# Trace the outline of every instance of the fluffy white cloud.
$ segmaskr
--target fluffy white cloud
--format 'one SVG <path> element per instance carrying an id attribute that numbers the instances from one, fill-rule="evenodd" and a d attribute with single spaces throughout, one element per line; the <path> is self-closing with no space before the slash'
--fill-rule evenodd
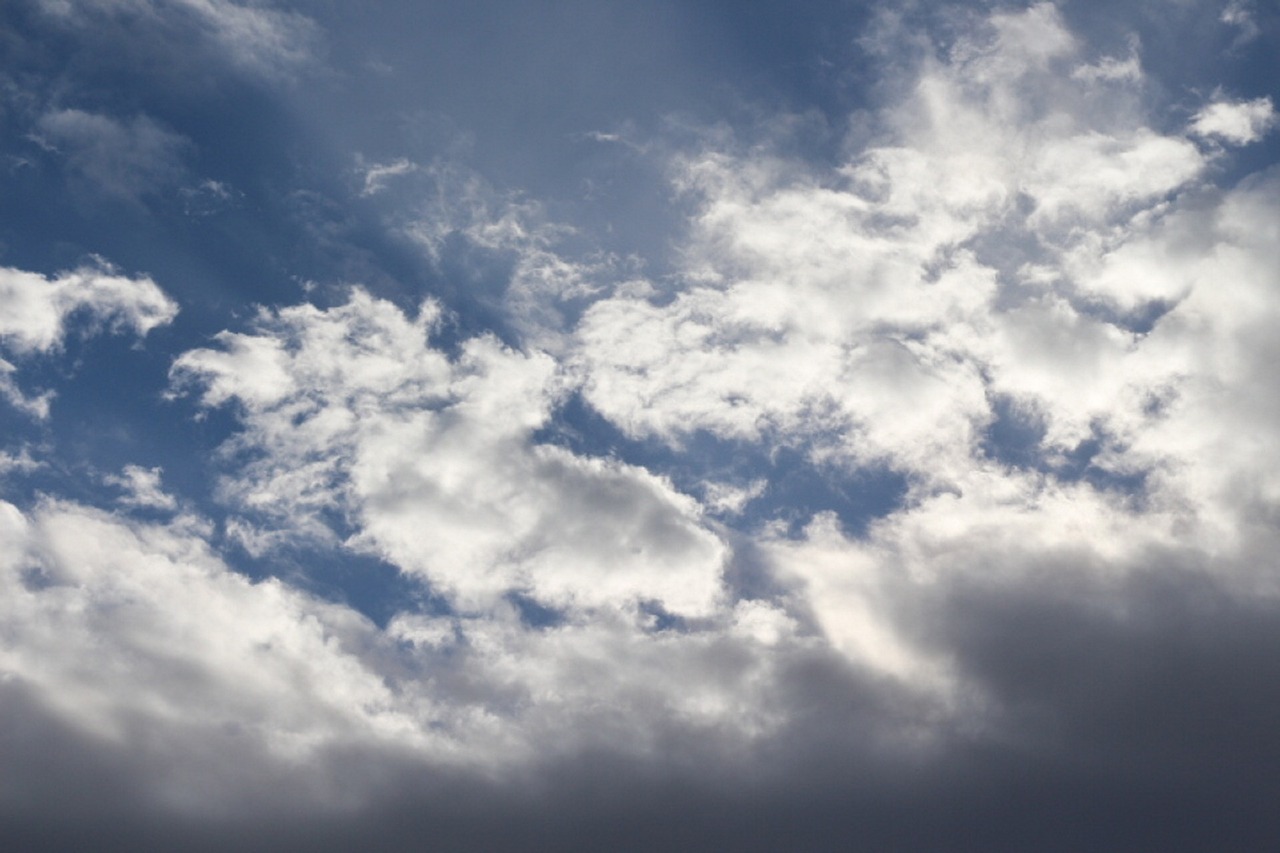
<path id="1" fill-rule="evenodd" d="M 142 337 L 156 327 L 169 323 L 177 315 L 178 307 L 149 277 L 129 278 L 101 265 L 60 273 L 52 277 L 8 267 L 0 268 L 0 328 L 0 343 L 17 355 L 49 351 L 60 346 L 65 334 L 68 319 L 83 313 L 94 327 L 104 325 L 112 332 L 129 330 Z"/>
<path id="2" fill-rule="evenodd" d="M 165 808 L 198 813 L 244 807 L 256 797 L 272 798 L 270 775 L 254 772 L 275 761 L 280 771 L 337 741 L 387 738 L 404 747 L 419 743 L 385 683 L 362 663 L 357 652 L 372 627 L 351 611 L 317 602 L 274 581 L 254 584 L 226 569 L 204 544 L 202 522 L 188 517 L 166 526 L 127 523 L 98 510 L 50 500 L 27 513 L 0 502 L 0 576 L 4 630 L 0 656 L 5 686 L 24 688 L 73 729 L 105 742 L 136 750 L 154 764 L 147 794 Z M 328 799 L 327 780 L 316 778 L 302 798 Z"/>
<path id="3" fill-rule="evenodd" d="M 1175 278 L 1122 273 L 1121 262 L 1140 264 L 1140 244 L 1175 192 L 1195 184 L 1207 157 L 1185 137 L 1156 130 L 1141 106 L 1141 77 L 1134 59 L 1088 63 L 1054 6 L 1042 3 L 1021 12 L 996 14 L 941 56 L 926 56 L 904 101 L 882 109 L 876 142 L 827 174 L 757 153 L 706 152 L 680 163 L 677 182 L 700 201 L 686 255 L 686 285 L 670 300 L 638 283 L 590 307 L 580 326 L 578 361 L 590 403 L 632 435 L 658 436 L 676 445 L 696 429 L 738 439 L 809 443 L 817 454 L 856 466 L 884 462 L 932 485 L 955 480 L 981 461 L 983 432 L 997 417 L 993 402 L 1009 396 L 1048 421 L 1047 446 L 1068 450 L 1091 437 L 1098 419 L 1163 385 L 1166 378 L 1153 361 L 1129 358 L 1142 341 L 1133 317 L 1185 292 Z"/>
<path id="4" fill-rule="evenodd" d="M 146 468 L 136 465 L 126 465 L 119 475 L 111 475 L 104 478 L 104 482 L 122 489 L 121 503 L 126 506 L 166 510 L 175 510 L 178 506 L 178 500 L 164 490 L 161 481 L 162 469 L 158 467 Z"/>
<path id="5" fill-rule="evenodd" d="M 1274 311 L 1274 178 L 1265 176 L 1217 195 L 1197 186 L 1208 156 L 1184 136 L 1160 131 L 1143 109 L 1137 58 L 1089 62 L 1050 4 L 996 16 L 941 57 L 926 58 L 905 101 L 882 110 L 878 141 L 829 174 L 757 152 L 704 151 L 676 163 L 677 183 L 698 198 L 682 286 L 673 295 L 637 279 L 592 304 L 575 331 L 566 375 L 548 354 L 515 352 L 481 336 L 449 356 L 428 341 L 439 310 L 428 302 L 415 318 L 358 290 L 344 306 L 263 312 L 249 333 L 223 333 L 219 347 L 186 353 L 174 366 L 175 382 L 198 390 L 203 406 L 235 405 L 244 430 L 226 445 L 222 496 L 244 514 L 231 527 L 252 548 L 300 537 L 372 552 L 448 594 L 464 618 L 401 614 L 391 632 L 417 647 L 500 649 L 475 671 L 556 673 L 595 644 L 649 650 L 645 602 L 724 630 L 740 623 L 750 637 L 804 636 L 809 625 L 852 662 L 938 697 L 963 695 L 953 664 L 915 620 L 929 590 L 983 575 L 1024 581 L 1037 567 L 1061 566 L 1088 577 L 1126 577 L 1163 552 L 1203 568 L 1216 553 L 1232 583 L 1254 584 L 1242 567 L 1272 540 L 1266 524 L 1280 490 L 1270 479 L 1277 424 L 1264 374 L 1270 350 L 1262 333 Z M 820 515 L 795 540 L 766 525 L 751 548 L 783 591 L 774 602 L 729 602 L 721 577 L 730 553 L 692 500 L 646 470 L 533 442 L 567 389 L 578 381 L 591 405 L 631 435 L 662 437 L 678 452 L 697 429 L 744 442 L 804 445 L 812 458 L 848 468 L 885 464 L 911 475 L 909 499 L 857 540 Z M 556 257 L 521 207 L 465 221 L 468 237 L 537 264 Z M 568 612 L 567 623 L 525 642 L 529 658 L 509 651 L 527 630 L 510 611 L 513 593 Z M 1032 435 L 1027 459 L 1004 462 L 986 434 L 999 418 L 1021 418 Z M 768 488 L 757 480 L 744 493 L 705 483 L 706 500 L 731 512 Z M 521 691 L 564 691 L 561 674 L 519 683 Z M 512 300 L 548 298 L 516 285 Z"/>
<path id="6" fill-rule="evenodd" d="M 912 486 L 904 505 L 873 524 L 864 540 L 841 531 L 833 516 L 818 515 L 795 541 L 766 526 L 755 545 L 832 645 L 854 660 L 945 697 L 966 694 L 947 652 L 934 647 L 918 610 L 934 591 L 976 582 L 1032 585 L 1047 568 L 1107 586 L 1162 561 L 1245 591 L 1275 592 L 1257 560 L 1276 545 L 1272 521 L 1280 504 L 1280 413 L 1274 407 L 1272 326 L 1277 322 L 1278 177 L 1270 171 L 1223 192 L 1200 183 L 1210 156 L 1185 136 L 1161 130 L 1143 107 L 1142 76 L 1135 58 L 1087 63 L 1052 5 L 1040 4 L 1020 13 L 998 14 L 942 57 L 926 57 L 904 102 L 888 105 L 879 117 L 882 136 L 843 166 L 825 173 L 758 151 L 705 151 L 678 164 L 677 181 L 698 200 L 682 286 L 664 291 L 639 281 L 590 306 L 578 328 L 577 366 L 588 402 L 632 436 L 659 437 L 677 450 L 698 429 L 743 442 L 807 447 L 811 460 L 850 469 L 886 464 L 909 475 Z M 1270 122 L 1270 104 L 1207 106 L 1190 131 L 1244 143 Z M 1020 458 L 987 431 L 995 427 L 1025 431 Z"/>
<path id="7" fill-rule="evenodd" d="M 1233 102 L 1218 101 L 1206 106 L 1194 116 L 1190 128 L 1192 132 L 1200 136 L 1220 138 L 1232 144 L 1241 145 L 1257 141 L 1276 123 L 1276 114 L 1269 98 L 1264 97 L 1248 101 Z"/>
<path id="8" fill-rule="evenodd" d="M 670 753 L 692 735 L 701 751 L 726 758 L 787 723 L 792 696 L 775 685 L 788 666 L 823 661 L 821 646 L 781 609 L 761 601 L 742 603 L 699 631 L 652 631 L 613 609 L 536 630 L 523 623 L 514 605 L 501 605 L 471 616 L 401 612 L 383 631 L 346 606 L 326 603 L 275 580 L 252 582 L 227 568 L 208 545 L 210 523 L 185 513 L 166 523 L 144 523 L 67 501 L 45 500 L 28 511 L 0 501 L 0 701 L 24 700 L 35 712 L 65 727 L 64 749 L 115 754 L 125 807 L 169 814 L 215 817 L 363 809 L 391 794 L 404 775 L 448 778 L 451 772 L 517 774 L 518 769 L 596 749 L 662 763 L 689 757 Z M 32 785 L 44 772 L 26 751 L 0 774 L 23 773 Z"/>
<path id="9" fill-rule="evenodd" d="M 330 539 L 335 535 L 322 518 L 326 510 L 343 514 L 353 529 L 347 545 L 374 552 L 407 571 L 422 574 L 466 608 L 491 606 L 505 595 L 521 592 L 553 607 L 632 606 L 650 600 L 681 616 L 708 615 L 717 605 L 725 546 L 701 523 L 698 505 L 649 472 L 610 460 L 582 458 L 556 446 L 533 444 L 531 434 L 545 423 L 561 389 L 554 363 L 546 355 L 515 353 L 490 338 L 472 339 L 453 361 L 427 343 L 439 309 L 428 302 L 412 320 L 394 306 L 356 290 L 347 304 L 323 311 L 305 305 L 260 316 L 254 333 L 221 335 L 222 348 L 187 352 L 173 366 L 176 381 L 200 387 L 203 405 L 238 404 L 245 429 L 225 449 L 228 458 L 250 460 L 224 480 L 222 492 L 234 505 L 261 514 L 270 529 Z"/>

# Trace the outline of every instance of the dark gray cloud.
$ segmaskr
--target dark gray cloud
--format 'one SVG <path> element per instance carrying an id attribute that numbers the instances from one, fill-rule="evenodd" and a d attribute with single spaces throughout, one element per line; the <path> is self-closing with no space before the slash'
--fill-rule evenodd
<path id="1" fill-rule="evenodd" d="M 534 767 L 502 782 L 419 768 L 390 756 L 338 752 L 308 772 L 364 778 L 375 793 L 370 804 L 318 813 L 290 808 L 287 793 L 265 788 L 239 816 L 212 819 L 157 817 L 139 790 L 157 770 L 136 746 L 115 749 L 50 724 L 34 699 L 12 685 L 5 689 L 7 791 L 6 836 L 33 850 L 68 849 L 91 841 L 95 849 L 222 849 L 233 843 L 247 850 L 432 849 L 552 850 L 698 848 L 836 850 L 863 845 L 885 850 L 1160 849 L 1174 851 L 1265 848 L 1279 827 L 1273 808 L 1280 743 L 1271 719 L 1279 673 L 1272 654 L 1280 623 L 1272 608 L 1233 599 L 1202 575 L 1183 571 L 1171 579 L 1153 571 L 1120 589 L 1071 589 L 1047 600 L 1043 587 L 954 591 L 937 614 L 964 667 L 988 693 L 988 711 L 965 726 L 916 745 L 901 736 L 914 711 L 910 700 L 824 656 L 795 660 L 777 687 L 788 691 L 793 723 L 782 735 L 728 760 L 707 739 L 674 736 L 659 760 L 625 760 L 603 751 Z M 252 747 L 225 760 L 254 761 Z"/>

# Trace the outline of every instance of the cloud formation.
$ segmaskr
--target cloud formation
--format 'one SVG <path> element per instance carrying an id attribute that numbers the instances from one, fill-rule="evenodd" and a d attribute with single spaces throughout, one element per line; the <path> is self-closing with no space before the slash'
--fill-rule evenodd
<path id="1" fill-rule="evenodd" d="M 119 439 L 106 463 L 73 462 L 48 394 L 27 394 L 15 379 L 84 327 L 147 335 L 179 310 L 153 279 L 93 266 L 51 276 L 0 268 L 0 397 L 53 426 L 0 459 L 0 665 L 0 834 L 31 848 L 72 849 L 82 826 L 106 849 L 198 839 L 212 849 L 403 849 L 427 838 L 440 849 L 948 849 L 1118 849 L 1138 838 L 1161 850 L 1254 849 L 1275 838 L 1277 637 L 1280 433 L 1274 328 L 1280 323 L 1280 171 L 1224 179 L 1236 151 L 1261 152 L 1276 121 L 1271 97 L 1214 94 L 1187 109 L 1160 96 L 1135 38 L 1119 53 L 1100 52 L 1054 3 L 930 16 L 884 10 L 866 27 L 862 46 L 886 77 L 822 157 L 794 140 L 817 122 L 791 115 L 637 144 L 665 162 L 681 236 L 670 260 L 616 257 L 592 242 L 593 223 L 556 220 L 563 207 L 497 188 L 469 166 L 397 151 L 338 156 L 342 193 L 375 213 L 321 235 L 335 245 L 374 221 L 382 249 L 442 292 L 308 280 L 292 301 L 210 312 L 172 351 L 164 403 L 180 452 Z M 191 22 L 237 66 L 274 74 L 312 60 L 316 23 L 262 3 L 42 3 L 42 13 L 76 25 L 131 15 L 159 29 Z M 45 110 L 41 137 L 88 181 L 132 199 L 173 184 L 188 143 L 139 111 Z M 1212 17 L 1262 39 L 1257 10 L 1237 2 Z M 222 241 L 235 220 L 184 215 L 183 227 Z M 389 576 L 398 584 L 380 615 L 359 603 Z M 290 198 L 337 204 L 318 189 L 296 186 Z M 263 281 L 285 268 L 273 246 Z"/>
<path id="2" fill-rule="evenodd" d="M 144 115 L 125 122 L 108 116 L 75 109 L 63 109 L 49 112 L 40 118 L 36 126 L 40 142 L 56 153 L 65 155 L 70 168 L 102 193 L 131 201 L 176 183 L 184 173 L 180 154 L 189 143 L 186 139 L 161 127 Z"/>
<path id="3" fill-rule="evenodd" d="M 882 461 L 923 478 L 947 478 L 972 465 L 995 399 L 1005 395 L 1046 413 L 1049 442 L 1068 447 L 1089 437 L 1090 422 L 1120 393 L 1122 355 L 1135 344 L 1131 316 L 1177 293 L 1118 294 L 1118 279 L 1078 273 L 1120 244 L 1172 193 L 1200 176 L 1207 158 L 1190 140 L 1150 129 L 1138 105 L 1138 82 L 1122 77 L 1079 74 L 1090 69 L 1052 6 L 1042 3 L 1021 14 L 998 14 L 978 33 L 961 38 L 944 59 L 926 59 L 904 103 L 891 105 L 880 118 L 882 140 L 825 175 L 776 158 L 708 151 L 681 163 L 677 180 L 700 200 L 693 239 L 686 251 L 690 286 L 665 303 L 643 289 L 593 304 L 580 328 L 587 395 L 593 405 L 633 435 L 656 435 L 672 442 L 698 428 L 747 441 L 768 435 L 806 438 L 854 465 Z"/>
<path id="4" fill-rule="evenodd" d="M 1254 142 L 1261 138 L 1276 122 L 1275 111 L 1269 98 L 1259 98 L 1251 101 L 1234 102 L 1218 101 L 1207 106 L 1193 117 L 1191 130 L 1200 136 L 1218 137 L 1228 142 L 1238 145 Z"/>
<path id="5" fill-rule="evenodd" d="M 90 329 L 105 328 L 113 332 L 130 331 L 142 337 L 156 327 L 171 322 L 179 308 L 149 277 L 130 278 L 119 274 L 104 264 L 79 268 L 50 277 L 10 267 L 0 268 L 0 296 L 7 308 L 0 316 L 0 343 L 18 356 L 53 350 L 61 345 L 70 319 L 81 314 L 85 315 Z"/>
<path id="6" fill-rule="evenodd" d="M 173 366 L 176 381 L 200 386 L 202 405 L 239 404 L 246 428 L 224 449 L 228 456 L 254 460 L 224 481 L 221 491 L 238 506 L 261 513 L 272 537 L 290 532 L 336 540 L 339 535 L 322 521 L 324 511 L 335 512 L 355 529 L 344 538 L 351 547 L 369 550 L 409 572 L 422 574 L 466 608 L 491 606 L 505 594 L 522 593 L 552 607 L 615 605 L 651 601 L 680 615 L 706 615 L 715 605 L 725 548 L 716 536 L 701 526 L 697 505 L 648 472 L 612 461 L 580 458 L 556 446 L 532 443 L 531 434 L 546 423 L 559 391 L 554 363 L 544 355 L 515 353 L 489 337 L 467 341 L 454 361 L 427 343 L 440 308 L 428 302 L 412 320 L 392 305 L 356 290 L 347 304 L 323 312 L 305 305 L 262 316 L 255 334 L 223 334 L 223 349 L 187 352 Z M 259 538 L 246 527 L 247 544 Z"/>

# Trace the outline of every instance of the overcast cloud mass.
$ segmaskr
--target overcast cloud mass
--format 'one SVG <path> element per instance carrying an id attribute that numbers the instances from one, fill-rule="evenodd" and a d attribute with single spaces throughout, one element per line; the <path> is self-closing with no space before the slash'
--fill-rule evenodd
<path id="1" fill-rule="evenodd" d="M 342 3 L 319 0 L 11 0 L 0 7 L 0 839 L 11 850 L 1262 850 L 1280 838 L 1280 135 L 1280 10 L 1265 0 L 966 2 L 596 0 Z"/>

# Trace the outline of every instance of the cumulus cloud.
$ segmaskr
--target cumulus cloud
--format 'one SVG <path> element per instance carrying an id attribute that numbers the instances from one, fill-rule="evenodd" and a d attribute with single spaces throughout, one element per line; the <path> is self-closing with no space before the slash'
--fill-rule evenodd
<path id="1" fill-rule="evenodd" d="M 130 331 L 142 337 L 155 328 L 168 323 L 177 315 L 178 306 L 148 277 L 129 278 L 102 264 L 79 268 L 50 277 L 10 267 L 0 268 L 0 299 L 5 306 L 0 315 L 0 343 L 17 356 L 54 350 L 62 344 L 70 318 L 85 315 L 93 328 L 103 326 L 113 332 Z"/>
<path id="2" fill-rule="evenodd" d="M 588 403 L 634 438 L 659 438 L 678 454 L 701 431 L 747 446 L 802 448 L 813 466 L 835 465 L 849 475 L 883 466 L 905 473 L 910 486 L 906 500 L 856 538 L 831 515 L 816 515 L 796 538 L 766 522 L 753 546 L 770 571 L 794 584 L 792 595 L 835 649 L 939 696 L 971 696 L 961 676 L 965 664 L 932 643 L 920 608 L 932 590 L 996 583 L 1031 589 L 1051 566 L 1085 582 L 1119 583 L 1165 561 L 1244 594 L 1274 595 L 1274 585 L 1254 557 L 1274 547 L 1276 423 L 1268 370 L 1273 348 L 1261 331 L 1275 312 L 1276 176 L 1266 171 L 1227 191 L 1208 191 L 1202 183 L 1209 155 L 1144 111 L 1136 63 L 1123 73 L 1078 73 L 1114 65 L 1087 64 L 1054 7 L 1042 3 L 1020 13 L 997 14 L 940 56 L 925 57 L 905 100 L 883 108 L 879 140 L 829 172 L 756 150 L 708 149 L 677 163 L 676 179 L 697 201 L 681 287 L 633 284 L 590 306 L 577 330 L 576 364 Z M 1026 445 L 1014 453 L 1006 438 L 1020 430 Z"/>
<path id="3" fill-rule="evenodd" d="M 169 523 L 140 522 L 67 501 L 47 500 L 27 511 L 0 502 L 0 584 L 5 631 L 0 641 L 0 699 L 34 741 L 11 744 L 0 790 L 40 790 L 59 783 L 64 804 L 95 798 L 119 813 L 217 821 L 326 814 L 366 815 L 419 787 L 455 778 L 475 784 L 596 751 L 662 767 L 688 749 L 719 762 L 786 722 L 789 693 L 773 685 L 788 670 L 830 666 L 831 662 L 785 613 L 763 602 L 745 603 L 726 613 L 717 631 L 650 631 L 615 613 L 533 630 L 509 606 L 470 616 L 403 612 L 382 630 L 343 605 L 325 603 L 273 579 L 254 583 L 226 568 L 207 543 L 212 527 L 200 517 L 182 514 Z M 82 764 L 104 762 L 110 796 L 61 780 L 47 762 L 52 750 Z M 0 802 L 0 819 L 10 819 L 11 797 Z"/>
<path id="4" fill-rule="evenodd" d="M 177 499 L 172 495 L 164 491 L 161 481 L 162 469 L 158 467 L 146 468 L 136 465 L 126 465 L 119 475 L 109 475 L 103 479 L 107 484 L 119 487 L 123 492 L 120 501 L 124 506 L 168 510 L 175 510 L 178 505 Z"/>
<path id="5" fill-rule="evenodd" d="M 1201 137 L 1216 137 L 1236 145 L 1248 144 L 1259 140 L 1277 122 L 1274 108 L 1269 98 L 1265 97 L 1247 101 L 1217 101 L 1206 106 L 1193 117 L 1190 130 Z"/>
<path id="6" fill-rule="evenodd" d="M 223 480 L 222 492 L 234 505 L 260 513 L 270 528 L 333 541 L 343 537 L 322 519 L 325 511 L 339 512 L 355 527 L 345 540 L 351 547 L 370 550 L 409 572 L 422 574 L 465 607 L 490 606 L 506 594 L 522 593 L 552 607 L 588 607 L 654 601 L 674 614 L 707 615 L 717 600 L 725 546 L 701 524 L 697 504 L 645 470 L 611 461 L 578 457 L 556 446 L 534 444 L 531 434 L 545 423 L 560 392 L 554 363 L 546 355 L 512 352 L 488 337 L 469 340 L 454 361 L 427 342 L 440 308 L 428 302 L 414 318 L 358 289 L 347 304 L 326 311 L 304 306 L 261 315 L 255 333 L 221 335 L 221 348 L 187 352 L 174 365 L 175 381 L 199 389 L 202 405 L 237 404 L 246 428 L 224 449 L 227 457 L 253 460 Z"/>
<path id="7" fill-rule="evenodd" d="M 973 468 L 997 399 L 1007 394 L 1047 413 L 1048 444 L 1068 449 L 1091 437 L 1091 425 L 1125 394 L 1141 395 L 1120 366 L 1141 343 L 1130 318 L 1158 300 L 1177 300 L 1183 291 L 1165 279 L 1136 276 L 1097 278 L 1097 268 L 1140 235 L 1173 194 L 1196 183 L 1206 158 L 1188 139 L 1156 130 L 1141 107 L 1140 82 L 1130 74 L 1074 74 L 1109 65 L 1089 65 L 1052 4 L 1038 4 L 1023 12 L 1000 13 L 942 54 L 924 59 L 905 99 L 882 110 L 878 141 L 826 174 L 777 157 L 709 150 L 678 165 L 676 180 L 700 202 L 686 254 L 685 286 L 665 301 L 641 284 L 591 306 L 578 330 L 586 396 L 593 406 L 634 436 L 655 436 L 675 444 L 697 429 L 736 439 L 807 443 L 816 456 L 859 466 L 883 463 L 936 485 Z M 1157 388 L 1163 380 L 1149 375 L 1138 382 Z M 1120 282 L 1143 293 L 1122 293 Z"/>
<path id="8" fill-rule="evenodd" d="M 338 739 L 395 736 L 405 725 L 384 682 L 363 667 L 355 650 L 370 627 L 356 614 L 306 598 L 273 581 L 255 585 L 228 571 L 203 543 L 199 519 L 186 518 L 167 526 L 130 524 L 103 512 L 68 503 L 46 502 L 28 514 L 7 503 L 0 506 L 5 542 L 0 559 L 3 575 L 5 636 L 2 650 L 5 692 L 24 690 L 72 730 L 123 749 L 141 749 L 153 779 L 144 795 L 165 810 L 191 814 L 217 814 L 272 795 L 269 780 L 237 765 L 245 761 L 258 768 L 278 761 L 277 773 Z M 309 796 L 325 797 L 326 780 L 316 779 Z M 265 762 L 253 755 L 260 749 L 271 757 Z"/>

